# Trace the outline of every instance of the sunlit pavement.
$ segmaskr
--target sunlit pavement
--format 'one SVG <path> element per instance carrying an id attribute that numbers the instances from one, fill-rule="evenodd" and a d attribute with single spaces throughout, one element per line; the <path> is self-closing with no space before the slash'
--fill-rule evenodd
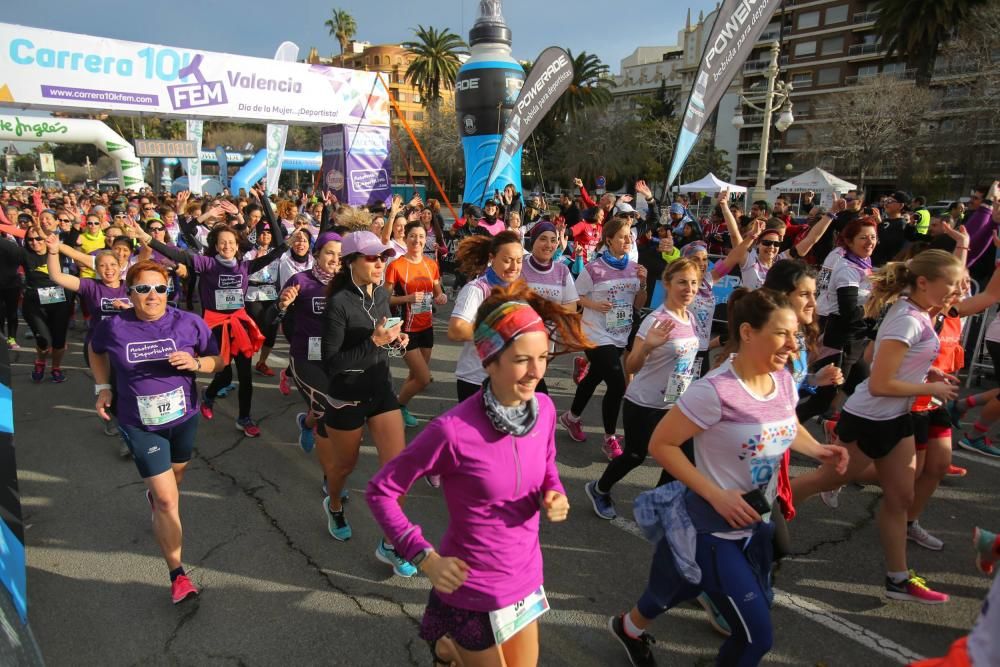
<path id="1" fill-rule="evenodd" d="M 28 551 L 29 616 L 46 660 L 52 665 L 211 664 L 273 665 L 277 664 L 428 665 L 431 659 L 416 630 L 429 589 L 427 578 L 400 579 L 373 556 L 379 533 L 363 501 L 364 486 L 378 463 L 368 439 L 349 485 L 352 498 L 346 511 L 355 535 L 347 544 L 334 541 L 325 530 L 319 465 L 299 448 L 294 417 L 303 408 L 299 395 L 281 396 L 275 379 L 255 375 L 254 415 L 264 432 L 260 439 L 246 439 L 234 427 L 236 395 L 216 401 L 214 421 L 200 423 L 197 454 L 184 481 L 181 505 L 185 534 L 184 562 L 202 598 L 171 606 L 166 568 L 153 541 L 142 484 L 132 463 L 117 457 L 118 440 L 104 436 L 93 410 L 93 379 L 82 367 L 81 332 L 71 332 L 65 385 L 30 383 L 31 352 L 12 353 L 16 440 Z M 882 596 L 883 569 L 874 519 L 878 490 L 847 487 L 835 512 L 816 499 L 803 505 L 791 526 L 796 556 L 786 560 L 776 578 L 775 643 L 767 664 L 808 665 L 901 665 L 919 656 L 939 655 L 972 624 L 990 582 L 973 567 L 972 526 L 1000 527 L 997 493 L 1000 463 L 964 454 L 955 462 L 970 469 L 967 478 L 945 481 L 920 523 L 947 543 L 944 551 L 932 552 L 910 544 L 910 565 L 953 600 L 942 607 L 888 601 Z M 598 478 L 606 462 L 600 452 L 599 393 L 585 415 L 589 441 L 577 444 L 558 431 L 559 469 L 573 508 L 568 522 L 542 527 L 547 589 L 553 610 L 541 620 L 541 665 L 626 665 L 625 655 L 606 630 L 606 618 L 629 607 L 643 590 L 652 547 L 636 535 L 631 519 L 631 500 L 659 476 L 651 460 L 614 488 L 620 519 L 610 524 L 595 517 L 583 492 L 584 482 Z M 698 608 L 684 605 L 659 619 L 652 628 L 659 664 L 710 665 L 720 642 Z M 454 406 L 454 367 L 459 348 L 445 339 L 446 311 L 437 314 L 434 384 L 409 407 L 422 423 Z M 434 541 L 442 534 L 447 520 L 441 494 L 422 483 L 415 486 L 405 508 Z M 567 408 L 573 394 L 569 359 L 560 358 L 547 378 L 558 408 Z M 398 387 L 406 368 L 399 359 L 392 364 Z"/>

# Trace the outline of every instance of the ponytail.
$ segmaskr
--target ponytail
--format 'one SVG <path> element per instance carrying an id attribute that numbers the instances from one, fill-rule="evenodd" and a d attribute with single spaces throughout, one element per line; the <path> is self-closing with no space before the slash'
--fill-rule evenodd
<path id="1" fill-rule="evenodd" d="M 497 255 L 501 247 L 508 244 L 521 245 L 521 241 L 517 233 L 508 230 L 499 233 L 495 236 L 474 235 L 462 240 L 456 252 L 456 258 L 459 272 L 471 277 L 478 276 L 485 272 L 491 256 Z"/>
<path id="2" fill-rule="evenodd" d="M 890 262 L 870 276 L 871 292 L 869 298 L 864 307 L 865 318 L 874 319 L 888 307 L 892 305 L 906 291 L 915 287 L 920 277 L 930 280 L 940 278 L 946 271 L 963 268 L 962 262 L 954 255 L 938 249 L 931 249 L 918 254 L 906 262 Z"/>

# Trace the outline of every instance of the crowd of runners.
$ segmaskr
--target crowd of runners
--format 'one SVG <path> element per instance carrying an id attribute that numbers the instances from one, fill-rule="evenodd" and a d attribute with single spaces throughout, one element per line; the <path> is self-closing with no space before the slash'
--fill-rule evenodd
<path id="1" fill-rule="evenodd" d="M 611 616 L 607 625 L 633 665 L 654 665 L 649 626 L 678 603 L 697 601 L 722 636 L 718 665 L 757 665 L 773 646 L 771 570 L 790 549 L 796 505 L 816 495 L 834 511 L 849 481 L 882 487 L 878 523 L 886 598 L 928 604 L 948 603 L 948 594 L 915 572 L 907 558 L 908 543 L 939 551 L 945 544 L 919 521 L 943 478 L 968 474 L 952 462 L 953 443 L 986 458 L 1000 456 L 987 434 L 1000 415 L 998 389 L 959 398 L 959 375 L 982 325 L 987 353 L 1000 367 L 1000 319 L 973 319 L 1000 302 L 998 183 L 974 189 L 966 204 L 935 218 L 905 191 L 867 202 L 861 191 L 835 196 L 828 210 L 805 198 L 794 211 L 787 199 L 751 202 L 744 212 L 722 191 L 702 218 L 685 196 L 661 204 L 642 180 L 632 196 L 605 193 L 595 201 L 577 179 L 577 196 L 564 195 L 557 209 L 508 187 L 448 226 L 436 201 L 395 197 L 387 206 L 349 207 L 329 194 L 243 192 L 213 196 L 0 190 L 0 321 L 10 349 L 34 348 L 33 383 L 63 383 L 68 331 L 80 324 L 101 428 L 134 463 L 146 485 L 154 536 L 166 562 L 174 604 L 199 594 L 184 571 L 178 489 L 194 450 L 200 420 L 214 420 L 216 400 L 234 390 L 238 406 L 235 427 L 250 439 L 262 436 L 254 418 L 253 375 L 275 376 L 268 359 L 279 338 L 288 341 L 288 365 L 277 374 L 282 394 L 297 389 L 304 406 L 295 419 L 302 450 L 315 453 L 323 474 L 322 518 L 332 539 L 346 542 L 362 512 L 344 507 L 366 425 L 381 466 L 364 497 L 382 534 L 373 554 L 402 578 L 423 572 L 433 585 L 419 632 L 439 664 L 532 666 L 539 659 L 538 617 L 547 610 L 539 521 L 567 521 L 570 506 L 557 469 L 556 431 L 587 442 L 584 411 L 600 385 L 601 475 L 584 486 L 595 516 L 615 520 L 614 486 L 651 456 L 663 469 L 657 486 L 636 498 L 633 515 L 654 548 L 647 579 L 636 582 L 636 605 Z M 435 320 L 462 349 L 455 368 L 455 405 L 407 441 L 406 430 L 422 425 L 407 406 L 430 385 Z M 433 545 L 403 506 L 406 493 L 421 480 L 441 491 L 450 518 L 445 535 Z M 548 362 L 561 353 L 573 355 L 574 397 L 569 405 L 555 405 L 544 382 Z M 980 568 L 989 572 L 1000 551 L 995 535 L 977 531 Z M 791 451 L 817 462 L 814 471 L 790 477 Z M 996 651 L 981 635 L 954 650 Z M 970 430 L 953 433 L 970 410 L 977 413 Z M 391 365 L 405 366 L 406 380 L 394 386 Z"/>

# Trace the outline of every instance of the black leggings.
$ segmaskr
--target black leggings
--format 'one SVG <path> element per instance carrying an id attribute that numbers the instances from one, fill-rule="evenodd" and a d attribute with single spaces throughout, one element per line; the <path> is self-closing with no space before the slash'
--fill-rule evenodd
<path id="1" fill-rule="evenodd" d="M 35 337 L 35 344 L 38 349 L 47 350 L 51 348 L 59 350 L 66 347 L 66 340 L 71 311 L 71 304 L 69 300 L 63 302 L 44 305 L 39 304 L 37 293 L 31 289 L 26 295 L 23 303 L 22 310 L 24 317 Z"/>
<path id="2" fill-rule="evenodd" d="M 8 338 L 16 338 L 18 323 L 18 309 L 21 293 L 21 289 L 20 285 L 15 285 L 11 287 L 0 288 L 0 327 Z"/>
<path id="3" fill-rule="evenodd" d="M 853 394 L 858 385 L 868 378 L 870 371 L 869 364 L 862 358 L 869 339 L 852 339 L 841 353 L 836 355 L 831 355 L 810 364 L 810 371 L 814 373 L 831 363 L 839 366 L 844 376 L 845 381 L 841 388 L 848 397 Z M 817 388 L 815 394 L 800 402 L 796 408 L 797 417 L 800 423 L 804 423 L 809 419 L 823 414 L 829 409 L 836 397 L 838 387 L 831 385 Z"/>
<path id="4" fill-rule="evenodd" d="M 253 388 L 252 383 L 251 358 L 238 353 L 231 361 L 235 364 L 238 381 L 238 415 L 241 419 L 250 417 Z M 206 391 L 206 398 L 210 401 L 214 401 L 219 391 L 233 382 L 232 363 L 216 374 Z M 221 327 L 217 327 L 211 331 L 221 349 Z"/>
<path id="5" fill-rule="evenodd" d="M 274 322 L 273 326 L 269 327 L 265 326 L 264 319 L 264 314 L 273 302 L 271 301 L 253 301 L 245 303 L 245 310 L 255 322 L 265 337 L 264 346 L 271 348 L 274 346 L 279 326 L 279 322 Z"/>
<path id="6" fill-rule="evenodd" d="M 602 417 L 605 434 L 615 434 L 619 412 L 625 390 L 625 378 L 621 360 L 623 349 L 612 345 L 603 345 L 584 352 L 590 363 L 589 371 L 583 380 L 578 385 L 571 408 L 572 415 L 581 416 L 598 385 L 603 381 L 606 386 L 606 393 L 602 402 Z"/>

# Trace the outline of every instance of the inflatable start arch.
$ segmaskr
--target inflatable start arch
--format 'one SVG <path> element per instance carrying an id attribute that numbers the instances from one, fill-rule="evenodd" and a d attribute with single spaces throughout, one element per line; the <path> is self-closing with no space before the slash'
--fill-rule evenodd
<path id="1" fill-rule="evenodd" d="M 114 160 L 121 189 L 137 190 L 149 186 L 144 182 L 142 168 L 132 146 L 122 137 L 101 121 L 86 119 L 33 117 L 5 114 L 0 114 L 0 141 L 22 141 L 47 142 L 57 144 L 92 144 L 100 151 Z"/>

